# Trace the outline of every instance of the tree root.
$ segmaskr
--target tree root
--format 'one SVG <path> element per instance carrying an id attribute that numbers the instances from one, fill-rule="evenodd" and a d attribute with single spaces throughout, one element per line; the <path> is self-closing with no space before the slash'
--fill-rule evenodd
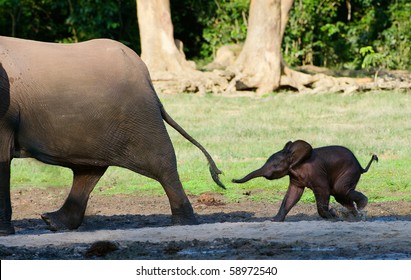
<path id="1" fill-rule="evenodd" d="M 405 71 L 396 71 L 386 72 L 382 74 L 376 80 L 372 77 L 362 77 L 358 78 L 344 77 L 336 77 L 323 73 L 315 73 L 309 74 L 294 70 L 285 66 L 283 69 L 280 81 L 280 89 L 288 89 L 300 93 L 340 93 L 349 94 L 360 91 L 383 90 L 411 90 L 411 72 Z M 227 70 L 215 70 L 211 72 L 204 72 L 193 70 L 179 73 L 163 72 L 159 72 L 153 73 L 152 77 L 155 88 L 158 92 L 167 94 L 184 93 L 193 93 L 204 94 L 208 93 L 221 94 L 237 94 L 243 91 L 256 91 L 258 88 L 247 85 L 247 78 L 242 74 L 236 74 Z M 269 90 L 266 92 L 257 91 L 257 95 L 270 92 Z"/>

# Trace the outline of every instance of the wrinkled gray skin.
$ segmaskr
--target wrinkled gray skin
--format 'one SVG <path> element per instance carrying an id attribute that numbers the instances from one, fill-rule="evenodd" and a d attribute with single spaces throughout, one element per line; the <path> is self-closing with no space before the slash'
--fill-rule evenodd
<path id="1" fill-rule="evenodd" d="M 316 199 L 317 209 L 320 216 L 327 219 L 336 217 L 335 210 L 329 207 L 329 200 L 331 195 L 335 197 L 336 201 L 348 209 L 355 215 L 367 205 L 368 200 L 366 196 L 354 190 L 360 178 L 361 174 L 367 172 L 373 160 L 378 161 L 377 155 L 373 155 L 370 161 L 365 169 L 363 169 L 356 158 L 350 150 L 341 146 L 329 146 L 313 149 L 310 144 L 302 140 L 298 140 L 294 142 L 288 142 L 282 150 L 272 155 L 262 167 L 252 172 L 241 179 L 232 181 L 235 183 L 243 183 L 257 177 L 264 177 L 270 180 L 277 179 L 289 175 L 290 181 L 288 189 L 277 214 L 272 221 L 284 221 L 287 214 L 294 205 L 298 202 L 302 195 L 305 187 L 312 189 Z"/>
<path id="2" fill-rule="evenodd" d="M 82 222 L 90 193 L 100 178 L 109 166 L 120 166 L 154 179 L 161 183 L 169 199 L 174 224 L 193 224 L 197 222 L 190 203 L 182 187 L 177 171 L 175 153 L 164 123 L 165 121 L 201 150 L 209 160 L 211 174 L 216 183 L 223 186 L 216 175 L 221 173 L 206 150 L 180 127 L 165 111 L 153 87 L 147 68 L 136 53 L 118 42 L 101 39 L 75 44 L 63 44 L 47 43 L 4 37 L 0 37 L 0 235 L 14 234 L 11 218 L 12 212 L 10 198 L 10 163 L 13 158 L 31 157 L 45 163 L 72 168 L 74 177 L 72 188 L 62 207 L 57 211 L 43 214 L 42 217 L 52 230 L 67 229 L 76 229 Z"/>

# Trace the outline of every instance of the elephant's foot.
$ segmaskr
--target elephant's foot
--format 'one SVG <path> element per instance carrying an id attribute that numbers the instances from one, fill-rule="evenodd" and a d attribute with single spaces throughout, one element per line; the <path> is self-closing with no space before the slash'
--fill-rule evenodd
<path id="1" fill-rule="evenodd" d="M 172 215 L 172 221 L 173 225 L 198 225 L 199 223 L 197 219 L 194 215 L 192 216 L 184 216 L 178 215 L 180 216 L 174 215 Z"/>
<path id="2" fill-rule="evenodd" d="M 48 225 L 49 230 L 53 231 L 64 230 L 72 230 L 76 229 L 80 226 L 81 222 L 77 219 L 68 217 L 68 215 L 62 214 L 64 213 L 60 210 L 55 212 L 44 213 L 40 216 L 47 225 Z"/>
<path id="3" fill-rule="evenodd" d="M 15 234 L 15 230 L 13 226 L 10 222 L 6 222 L 8 223 L 0 223 L 0 236 L 5 236 Z"/>
<path id="4" fill-rule="evenodd" d="M 196 225 L 200 223 L 198 221 L 194 214 L 192 207 L 190 203 L 186 203 L 180 208 L 176 209 L 172 209 L 172 221 L 173 225 Z"/>
<path id="5" fill-rule="evenodd" d="M 277 215 L 270 220 L 273 222 L 283 222 L 285 219 L 285 217 L 281 217 Z"/>

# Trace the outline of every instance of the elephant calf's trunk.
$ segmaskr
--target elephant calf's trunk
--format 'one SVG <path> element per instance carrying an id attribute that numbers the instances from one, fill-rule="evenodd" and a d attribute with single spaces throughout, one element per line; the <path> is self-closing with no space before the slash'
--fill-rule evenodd
<path id="1" fill-rule="evenodd" d="M 244 180 L 244 178 L 242 179 L 232 179 L 232 182 L 235 183 L 243 183 L 249 180 Z"/>
<path id="2" fill-rule="evenodd" d="M 257 177 L 260 177 L 264 175 L 261 169 L 259 169 L 250 173 L 241 179 L 233 179 L 232 182 L 235 183 L 244 183 L 248 181 Z"/>

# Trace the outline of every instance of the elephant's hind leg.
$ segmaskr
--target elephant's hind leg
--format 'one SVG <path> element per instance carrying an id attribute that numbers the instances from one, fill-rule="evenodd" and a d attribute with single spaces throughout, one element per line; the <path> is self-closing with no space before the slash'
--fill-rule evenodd
<path id="1" fill-rule="evenodd" d="M 74 178 L 71 190 L 65 202 L 61 208 L 55 212 L 45 213 L 41 215 L 42 219 L 49 225 L 49 229 L 54 231 L 66 229 L 77 229 L 82 223 L 90 194 L 99 180 L 108 167 L 94 167 L 85 169 L 81 168 L 77 169 L 73 169 Z"/>
<path id="2" fill-rule="evenodd" d="M 162 177 L 159 181 L 162 185 L 164 189 L 169 200 L 170 205 L 172 214 L 172 221 L 174 225 L 194 225 L 199 223 L 196 218 L 192 207 L 186 194 L 185 193 L 176 169 L 174 170 L 170 170 L 171 173 L 164 173 Z"/>
<path id="3" fill-rule="evenodd" d="M 130 141 L 128 141 L 124 148 L 128 155 L 114 164 L 128 169 L 157 181 L 161 184 L 169 200 L 172 214 L 172 220 L 174 224 L 196 224 L 197 222 L 192 207 L 184 190 L 177 171 L 177 163 L 174 148 L 162 118 L 158 118 L 161 114 L 157 102 L 152 109 L 148 107 L 143 110 L 140 115 L 135 116 L 135 122 L 132 122 L 135 127 L 129 127 L 129 131 L 133 131 L 134 135 L 130 135 Z"/>
<path id="4" fill-rule="evenodd" d="M 352 172 L 347 174 L 344 178 L 335 183 L 335 187 L 336 193 L 335 197 L 338 202 L 348 209 L 355 215 L 357 215 L 359 210 L 362 210 L 366 206 L 368 202 L 368 198 L 360 192 L 356 191 L 355 188 L 359 180 L 360 176 L 359 172 Z"/>
<path id="5" fill-rule="evenodd" d="M 338 202 L 343 206 L 349 210 L 351 214 L 355 217 L 361 216 L 362 215 L 358 212 L 361 210 L 366 206 L 368 202 L 368 198 L 364 195 L 361 193 L 354 190 L 350 190 L 347 195 L 336 195 L 335 197 L 337 202 Z"/>
<path id="6" fill-rule="evenodd" d="M 349 199 L 355 202 L 357 209 L 357 210 L 361 210 L 365 208 L 368 203 L 368 199 L 365 195 L 360 192 L 353 190 L 352 190 L 347 195 Z"/>

